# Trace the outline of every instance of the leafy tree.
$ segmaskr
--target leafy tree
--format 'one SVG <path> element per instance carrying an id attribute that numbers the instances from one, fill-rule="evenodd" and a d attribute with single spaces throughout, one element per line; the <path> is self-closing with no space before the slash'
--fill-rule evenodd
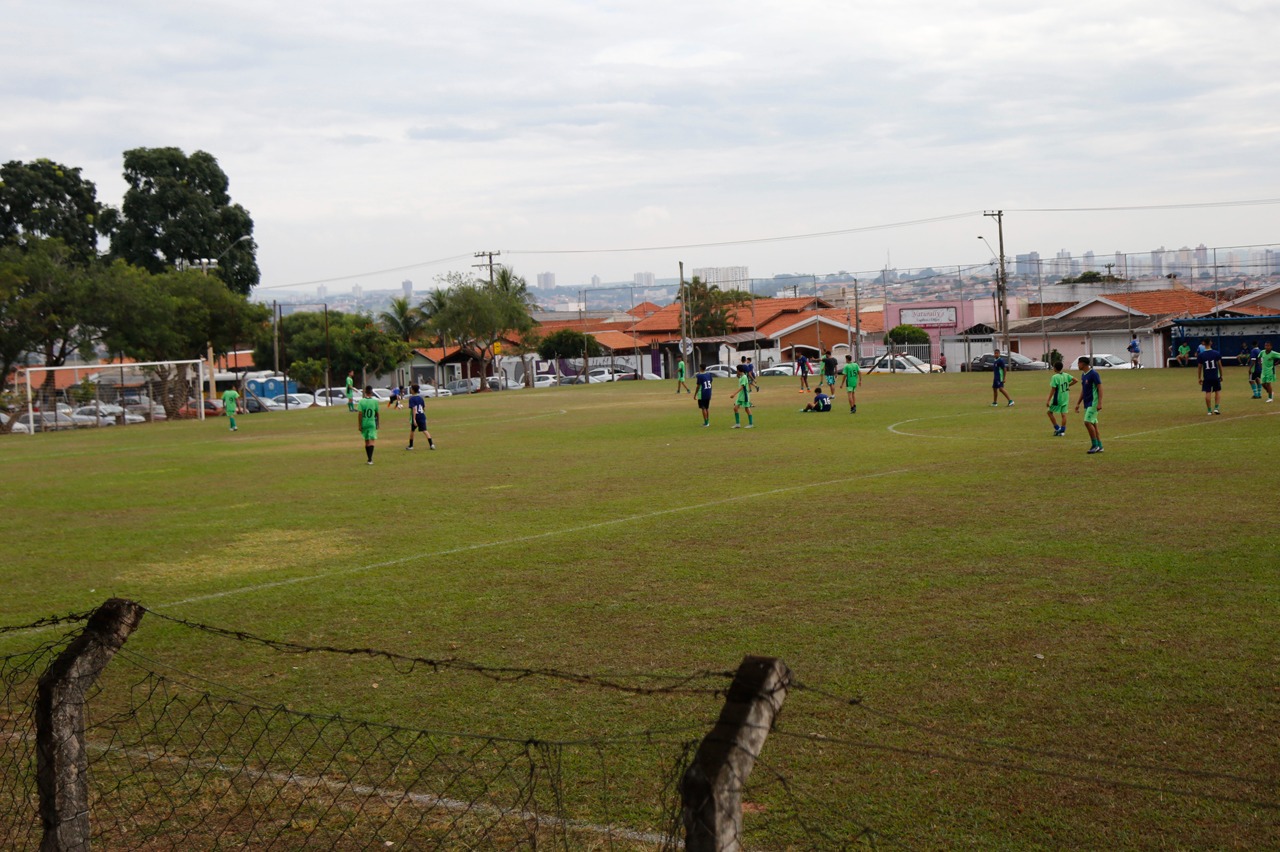
<path id="1" fill-rule="evenodd" d="M 325 379 L 325 363 L 322 359 L 306 358 L 293 361 L 290 365 L 288 372 L 303 388 L 318 388 Z"/>
<path id="2" fill-rule="evenodd" d="M 409 345 L 380 330 L 368 316 L 331 311 L 328 315 L 328 334 L 327 339 L 324 313 L 317 312 L 298 312 L 282 317 L 279 329 L 280 363 L 290 365 L 309 360 L 320 362 L 322 374 L 326 358 L 330 359 L 330 377 L 335 380 L 349 371 L 386 373 L 408 360 L 411 353 Z M 255 365 L 269 370 L 275 363 L 275 336 L 269 322 L 263 322 L 253 334 Z"/>
<path id="3" fill-rule="evenodd" d="M 98 232 L 102 207 L 97 200 L 95 183 L 82 179 L 80 168 L 70 168 L 46 159 L 39 159 L 28 163 L 11 161 L 0 167 L 0 245 L 27 245 L 29 241 L 50 238 L 61 239 L 75 258 L 84 263 L 96 259 Z"/>
<path id="4" fill-rule="evenodd" d="M 0 360 L 4 361 L 5 375 L 28 352 L 39 353 L 43 366 L 63 366 L 70 355 L 78 351 L 87 358 L 91 357 L 102 326 L 96 307 L 101 266 L 85 266 L 61 239 L 31 239 L 24 250 L 12 245 L 0 251 L 0 299 L 4 299 L 0 320 Z M 44 373 L 45 392 L 53 392 L 54 373 Z"/>
<path id="5" fill-rule="evenodd" d="M 506 336 L 517 337 L 532 329 L 534 324 L 530 312 L 533 303 L 524 280 L 502 267 L 492 284 L 452 273 L 436 280 L 449 286 L 438 289 L 420 306 L 427 319 L 427 333 L 457 344 L 466 352 L 481 361 L 481 373 L 487 376 L 490 363 L 495 355 L 495 345 Z"/>
<path id="6" fill-rule="evenodd" d="M 900 324 L 889 331 L 885 336 L 885 342 L 889 344 L 928 344 L 930 340 L 928 333 L 919 327 L 908 324 Z"/>
<path id="7" fill-rule="evenodd" d="M 542 360 L 552 360 L 582 358 L 583 365 L 580 375 L 585 376 L 588 371 L 589 358 L 600 357 L 603 353 L 603 349 L 595 338 L 575 329 L 563 328 L 544 336 L 536 349 Z"/>
<path id="8" fill-rule="evenodd" d="M 388 310 L 379 314 L 379 322 L 387 333 L 407 343 L 411 343 L 425 335 L 426 320 L 421 310 L 411 305 L 408 297 L 397 297 L 392 299 Z"/>
<path id="9" fill-rule="evenodd" d="M 739 290 L 721 290 L 715 285 L 708 285 L 695 275 L 685 286 L 684 293 L 689 314 L 691 337 L 708 337 L 729 334 L 733 327 L 732 322 L 736 307 L 751 302 L 753 297 L 751 293 Z"/>
<path id="10" fill-rule="evenodd" d="M 103 340 L 109 350 L 142 361 L 188 360 L 202 358 L 210 344 L 218 355 L 229 352 L 241 341 L 249 340 L 255 328 L 267 319 L 268 308 L 249 302 L 214 277 L 193 271 L 153 275 L 117 260 L 108 270 L 108 279 L 100 289 L 100 314 L 106 318 Z M 193 375 L 189 364 L 152 368 L 160 383 L 160 400 L 170 418 L 186 403 Z"/>
<path id="11" fill-rule="evenodd" d="M 128 185 L 119 214 L 110 215 L 105 225 L 112 233 L 111 254 L 158 275 L 168 267 L 210 259 L 219 260 L 214 274 L 236 293 L 247 295 L 260 278 L 252 239 L 253 223 L 247 209 L 230 201 L 228 178 L 212 155 L 199 150 L 188 156 L 177 148 L 137 148 L 124 153 L 124 178 Z"/>

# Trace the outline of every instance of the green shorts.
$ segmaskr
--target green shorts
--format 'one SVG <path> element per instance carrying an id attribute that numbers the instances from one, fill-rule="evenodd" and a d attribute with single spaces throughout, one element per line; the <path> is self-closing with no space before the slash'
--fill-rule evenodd
<path id="1" fill-rule="evenodd" d="M 365 441 L 377 441 L 377 426 L 362 426 L 361 431 L 362 436 Z"/>
<path id="2" fill-rule="evenodd" d="M 1048 409 L 1050 414 L 1066 414 L 1068 410 L 1068 404 L 1061 404 L 1059 405 L 1050 405 Z"/>
<path id="3" fill-rule="evenodd" d="M 735 407 L 751 408 L 751 402 L 748 394 L 740 392 L 735 399 Z"/>
<path id="4" fill-rule="evenodd" d="M 1275 373 L 1274 368 L 1271 370 L 1264 369 L 1261 374 L 1260 382 L 1264 384 L 1270 384 L 1275 382 Z"/>
<path id="5" fill-rule="evenodd" d="M 1096 406 L 1090 406 L 1084 409 L 1084 423 L 1098 424 L 1098 412 Z"/>

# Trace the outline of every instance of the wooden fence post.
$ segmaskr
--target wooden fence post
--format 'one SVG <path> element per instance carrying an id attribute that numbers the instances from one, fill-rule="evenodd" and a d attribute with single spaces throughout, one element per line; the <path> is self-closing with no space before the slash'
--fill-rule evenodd
<path id="1" fill-rule="evenodd" d="M 747 656 L 742 662 L 731 684 L 717 724 L 701 743 L 681 782 L 682 814 L 687 852 L 734 852 L 741 849 L 742 790 L 785 698 L 792 672 L 778 658 Z"/>
<path id="2" fill-rule="evenodd" d="M 140 604 L 114 597 L 107 601 L 90 616 L 83 631 L 53 662 L 39 679 L 35 712 L 39 806 L 43 829 L 41 852 L 63 852 L 89 849 L 90 830 L 84 708 L 85 694 L 117 651 L 142 620 L 144 609 Z"/>

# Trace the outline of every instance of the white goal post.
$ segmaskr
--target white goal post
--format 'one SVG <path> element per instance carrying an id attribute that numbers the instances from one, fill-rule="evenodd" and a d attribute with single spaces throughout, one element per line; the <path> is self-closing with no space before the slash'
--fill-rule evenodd
<path id="1" fill-rule="evenodd" d="M 70 428 L 56 415 L 51 423 L 42 414 L 48 410 L 56 414 L 59 392 L 66 394 L 67 401 L 75 400 L 100 412 L 105 405 L 110 413 L 120 409 L 115 421 L 123 424 L 141 414 L 146 420 L 167 419 L 168 412 L 204 420 L 205 408 L 201 391 L 205 380 L 205 362 L 200 359 L 170 361 L 82 364 L 55 367 L 33 366 L 18 367 L 14 383 L 25 387 L 25 421 L 32 435 L 40 431 Z M 48 388 L 49 376 L 69 372 L 75 377 L 74 383 L 61 390 Z M 73 425 L 113 425 L 103 417 L 95 417 L 89 422 L 74 421 Z M 188 400 L 193 398 L 198 401 L 193 411 Z M 37 406 L 43 416 L 37 420 Z"/>

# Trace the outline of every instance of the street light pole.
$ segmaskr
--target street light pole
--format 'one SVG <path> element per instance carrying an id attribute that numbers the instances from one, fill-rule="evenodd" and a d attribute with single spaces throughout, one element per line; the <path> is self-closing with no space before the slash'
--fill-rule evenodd
<path id="1" fill-rule="evenodd" d="M 998 260 L 997 296 L 998 325 L 1001 335 L 1003 349 L 1007 352 L 1009 348 L 1007 292 L 1007 279 L 1004 248 L 1003 229 L 1003 210 L 999 210 L 992 212 L 984 212 L 984 216 L 993 218 L 997 221 L 999 250 Z"/>

